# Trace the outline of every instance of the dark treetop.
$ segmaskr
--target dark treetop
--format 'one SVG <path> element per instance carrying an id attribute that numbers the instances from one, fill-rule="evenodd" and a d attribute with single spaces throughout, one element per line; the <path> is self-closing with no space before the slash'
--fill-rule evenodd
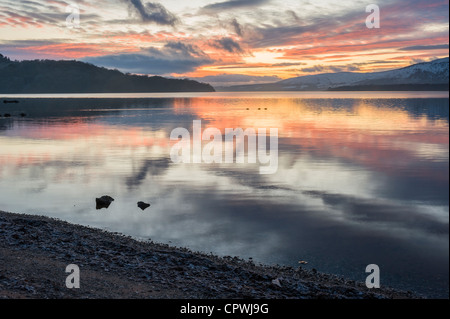
<path id="1" fill-rule="evenodd" d="M 82 62 L 76 61 L 35 60 L 27 61 L 12 61 L 0 53 L 0 93 L 118 93 L 157 92 L 214 92 L 214 88 L 208 84 L 186 79 L 170 79 L 158 76 L 144 76 L 125 74 L 117 70 L 112 70 Z"/>

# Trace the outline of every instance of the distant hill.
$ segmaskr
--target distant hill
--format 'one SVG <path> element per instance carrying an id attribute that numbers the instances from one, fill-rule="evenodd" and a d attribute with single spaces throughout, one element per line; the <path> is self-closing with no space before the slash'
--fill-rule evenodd
<path id="1" fill-rule="evenodd" d="M 336 91 L 367 90 L 367 91 L 380 90 L 448 90 L 449 78 L 449 57 L 428 62 L 420 63 L 406 67 L 389 71 L 366 73 L 344 72 L 321 74 L 296 77 L 273 83 L 250 85 L 244 85 L 216 88 L 218 91 L 322 91 L 331 90 Z"/>
<path id="2" fill-rule="evenodd" d="M 0 54 L 0 93 L 18 94 L 23 93 L 126 93 L 149 92 L 214 92 L 214 88 L 208 84 L 186 79 L 170 79 L 158 76 L 142 76 L 125 74 L 117 70 L 112 70 L 82 62 L 76 61 L 35 60 L 25 61 L 12 61 Z"/>

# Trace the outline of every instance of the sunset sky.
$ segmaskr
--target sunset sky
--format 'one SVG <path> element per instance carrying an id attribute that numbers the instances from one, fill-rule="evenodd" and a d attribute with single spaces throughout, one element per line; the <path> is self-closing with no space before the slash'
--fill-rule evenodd
<path id="1" fill-rule="evenodd" d="M 14 60 L 33 59 L 75 59 L 131 73 L 193 78 L 216 85 L 243 84 L 270 82 L 302 75 L 343 71 L 364 72 L 391 69 L 449 56 L 449 2 L 440 0 L 382 0 L 378 1 L 274 0 L 191 0 L 187 1 L 173 0 L 103 0 L 97 1 L 89 0 L 60 1 L 54 0 L 0 0 L 0 53 Z M 366 6 L 373 3 L 380 7 L 380 28 L 367 29 L 365 22 L 367 17 Z M 68 4 L 75 4 L 80 10 L 80 28 L 67 28 Z"/>

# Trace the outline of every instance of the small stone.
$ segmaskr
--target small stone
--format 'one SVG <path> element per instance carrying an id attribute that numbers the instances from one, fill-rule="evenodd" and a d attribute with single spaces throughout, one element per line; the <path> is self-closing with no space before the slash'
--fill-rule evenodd
<path id="1" fill-rule="evenodd" d="M 114 200 L 113 198 L 107 195 L 105 195 L 99 198 L 96 198 L 96 209 L 98 210 L 104 208 L 106 208 L 107 209 Z"/>
<path id="2" fill-rule="evenodd" d="M 137 204 L 138 207 L 142 209 L 140 210 L 144 210 L 152 205 L 149 204 L 141 201 L 140 201 Z"/>
<path id="3" fill-rule="evenodd" d="M 280 287 L 282 287 L 281 283 L 279 278 L 275 278 L 277 279 L 272 280 L 272 284 L 276 285 Z"/>

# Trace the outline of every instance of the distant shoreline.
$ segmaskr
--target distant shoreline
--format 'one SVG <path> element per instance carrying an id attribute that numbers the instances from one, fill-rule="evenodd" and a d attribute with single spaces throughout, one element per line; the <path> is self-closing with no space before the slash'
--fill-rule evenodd
<path id="1" fill-rule="evenodd" d="M 96 299 L 113 298 L 190 299 L 249 298 L 272 299 L 315 299 L 319 298 L 334 299 L 410 299 L 419 297 L 410 292 L 404 292 L 388 288 L 368 289 L 365 284 L 335 276 L 301 268 L 261 265 L 234 257 L 220 257 L 156 243 L 139 241 L 120 234 L 73 224 L 48 217 L 0 212 L 0 299 L 19 298 L 92 298 Z M 64 268 L 69 264 L 77 264 L 80 269 L 80 289 L 70 289 L 65 286 L 66 273 Z M 277 278 L 280 285 L 274 283 Z"/>
<path id="2" fill-rule="evenodd" d="M 328 98 L 332 97 L 341 98 L 412 98 L 449 98 L 450 94 L 448 90 L 446 91 L 339 91 L 334 91 L 227 91 L 205 92 L 174 92 L 152 93 L 58 93 L 50 94 L 46 93 L 38 94 L 6 94 L 0 93 L 0 107 L 3 105 L 2 100 L 7 99 L 51 99 L 59 98 L 62 99 L 78 98 L 99 99 L 136 99 L 159 98 L 223 98 L 246 97 L 258 98 L 283 97 L 314 98 Z"/>
<path id="3" fill-rule="evenodd" d="M 341 86 L 320 90 L 301 90 L 294 88 L 290 89 L 282 87 L 276 84 L 266 83 L 268 84 L 261 84 L 261 87 L 257 87 L 257 85 L 247 86 L 244 85 L 235 87 L 215 87 L 217 92 L 358 92 L 362 91 L 367 92 L 431 92 L 436 91 L 449 92 L 449 83 L 437 84 L 409 84 L 387 85 L 351 85 Z"/>

